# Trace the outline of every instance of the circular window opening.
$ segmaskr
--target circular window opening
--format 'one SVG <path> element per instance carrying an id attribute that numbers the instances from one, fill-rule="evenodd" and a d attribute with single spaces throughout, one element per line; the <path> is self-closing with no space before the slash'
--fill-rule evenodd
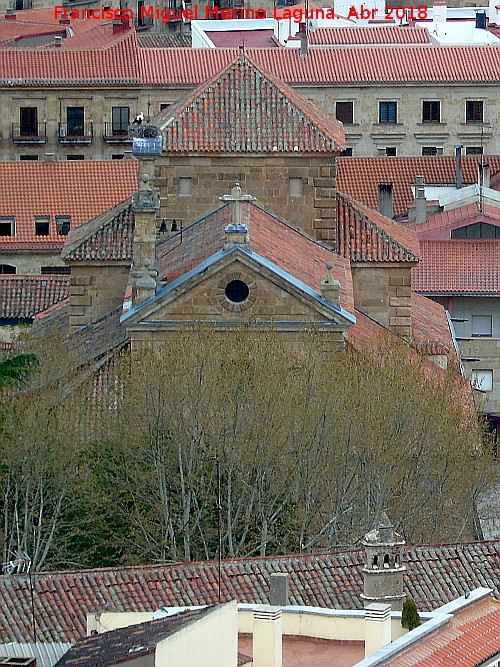
<path id="1" fill-rule="evenodd" d="M 225 290 L 225 294 L 228 300 L 234 303 L 240 303 L 246 300 L 249 294 L 249 289 L 248 285 L 244 282 L 240 280 L 233 280 L 226 285 Z"/>

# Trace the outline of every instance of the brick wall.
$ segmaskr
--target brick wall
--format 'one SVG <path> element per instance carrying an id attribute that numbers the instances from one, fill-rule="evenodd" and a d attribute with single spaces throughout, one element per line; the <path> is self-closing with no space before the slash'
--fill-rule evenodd
<path id="1" fill-rule="evenodd" d="M 220 156 L 207 157 L 195 156 L 163 156 L 157 160 L 155 185 L 160 189 L 161 201 L 160 217 L 171 218 L 180 218 L 185 226 L 203 215 L 212 211 L 220 205 L 218 197 L 230 193 L 236 182 L 240 182 L 243 192 L 257 198 L 259 204 L 282 219 L 299 227 L 319 240 L 333 244 L 335 240 L 336 206 L 335 202 L 336 170 L 335 153 L 321 156 L 295 154 L 291 156 L 270 155 Z M 289 193 L 289 178 L 302 178 L 303 197 L 291 197 Z M 192 195 L 179 195 L 179 178 L 192 178 Z"/>

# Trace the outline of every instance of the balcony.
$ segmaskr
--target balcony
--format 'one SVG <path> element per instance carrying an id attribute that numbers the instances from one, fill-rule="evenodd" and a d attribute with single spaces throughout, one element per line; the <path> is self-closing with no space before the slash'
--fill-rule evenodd
<path id="1" fill-rule="evenodd" d="M 129 135 L 129 128 L 128 124 L 120 124 L 109 122 L 105 122 L 104 127 L 103 140 L 111 144 L 132 144 L 132 139 Z"/>
<path id="2" fill-rule="evenodd" d="M 59 130 L 58 132 L 59 142 L 63 144 L 89 144 L 92 142 L 93 134 L 93 124 L 91 123 L 84 123 L 81 125 L 69 125 L 66 123 L 59 123 Z"/>
<path id="3" fill-rule="evenodd" d="M 47 142 L 46 129 L 46 123 L 41 123 L 29 125 L 14 123 L 12 125 L 12 141 L 16 144 L 44 144 Z"/>

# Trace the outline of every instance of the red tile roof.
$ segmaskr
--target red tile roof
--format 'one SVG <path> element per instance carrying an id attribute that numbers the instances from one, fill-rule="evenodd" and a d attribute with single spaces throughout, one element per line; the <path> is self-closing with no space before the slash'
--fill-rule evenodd
<path id="1" fill-rule="evenodd" d="M 428 298 L 426 298 L 419 294 L 412 292 L 412 304 L 411 315 L 413 339 L 417 349 L 429 355 L 438 354 L 450 354 L 452 358 L 456 361 L 456 354 L 448 320 L 444 307 Z"/>
<path id="2" fill-rule="evenodd" d="M 308 100 L 273 75 L 253 63 L 246 54 L 242 54 L 231 64 L 173 105 L 159 114 L 155 121 L 163 130 L 165 151 L 228 152 L 314 152 L 329 153 L 342 150 L 345 145 L 344 131 L 341 123 L 316 107 Z"/>
<path id="3" fill-rule="evenodd" d="M 151 34 L 143 34 L 139 33 L 137 37 L 139 47 L 148 48 L 161 48 L 184 47 L 191 47 L 192 38 L 190 34 L 179 33 Z"/>
<path id="4" fill-rule="evenodd" d="M 395 667 L 459 667 L 478 667 L 500 653 L 500 603 L 492 599 L 487 599 L 473 605 L 462 611 L 455 614 L 449 624 L 417 644 L 410 650 L 385 664 Z"/>
<path id="5" fill-rule="evenodd" d="M 0 216 L 16 216 L 16 235 L 10 237 L 0 236 L 0 248 L 62 248 L 67 237 L 57 235 L 55 215 L 71 215 L 71 228 L 74 229 L 130 196 L 137 188 L 137 161 L 113 161 L 9 162 L 0 163 L 0 172 L 2 183 L 0 191 Z M 34 217 L 35 215 L 51 216 L 51 236 L 35 236 Z"/>
<path id="6" fill-rule="evenodd" d="M 419 258 L 419 244 L 415 232 L 401 224 L 392 220 L 369 208 L 342 193 L 338 193 L 337 220 L 337 252 L 352 261 L 399 262 L 416 262 Z"/>
<path id="7" fill-rule="evenodd" d="M 8 276 L 0 276 L 0 319 L 33 319 L 35 315 L 67 297 L 69 288 L 69 276 L 31 275 L 10 275 Z"/>
<path id="8" fill-rule="evenodd" d="M 208 561 L 88 570 L 53 573 L 31 573 L 38 639 L 49 642 L 74 641 L 86 635 L 86 613 L 102 611 L 107 603 L 111 602 L 110 611 L 153 611 L 161 605 L 176 606 L 217 603 L 217 561 Z M 222 601 L 235 599 L 239 602 L 268 603 L 269 580 L 271 572 L 288 572 L 290 585 L 289 604 L 318 606 L 341 609 L 362 609 L 362 570 L 365 554 L 360 549 L 329 553 L 222 560 Z M 404 578 L 405 594 L 415 599 L 419 610 L 429 611 L 462 595 L 469 589 L 481 586 L 492 588 L 496 597 L 500 597 L 500 540 L 495 541 L 405 548 L 403 560 L 407 568 Z M 32 635 L 31 594 L 27 575 L 0 576 L 0 638 L 2 642 L 23 641 Z"/>
<path id="9" fill-rule="evenodd" d="M 140 83 L 139 47 L 137 45 L 136 34 L 132 31 L 128 31 L 107 45 L 96 48 L 86 49 L 81 47 L 74 50 L 69 48 L 7 47 L 0 49 L 0 82 L 10 86 L 45 85 L 52 85 L 56 82 L 73 82 L 77 85 L 124 83 Z"/>
<path id="10" fill-rule="evenodd" d="M 273 263 L 319 293 L 321 281 L 325 279 L 327 271 L 325 267 L 326 262 L 332 260 L 334 264 L 333 275 L 341 284 L 341 304 L 343 308 L 352 313 L 354 309 L 352 279 L 348 260 L 335 254 L 329 249 L 252 203 L 242 205 L 242 221 L 248 225 L 251 250 Z M 232 220 L 230 204 L 225 206 L 187 227 L 182 233 L 183 242 L 179 245 L 179 234 L 173 236 L 160 246 L 162 261 L 161 277 L 170 282 L 194 268 L 205 259 L 222 250 L 226 239 L 224 229 Z"/>
<path id="11" fill-rule="evenodd" d="M 487 294 L 500 294 L 500 240 L 485 239 L 469 240 L 456 240 L 450 241 L 421 241 L 421 248 L 422 261 L 412 269 L 412 286 L 414 290 L 425 293 L 440 293 L 459 294 L 464 293 Z"/>
<path id="12" fill-rule="evenodd" d="M 483 211 L 479 213 L 478 202 L 474 202 L 469 204 L 428 216 L 426 222 L 422 224 L 417 224 L 413 221 L 407 225 L 416 231 L 417 235 L 420 240 L 450 240 L 452 230 L 479 222 L 485 222 L 495 226 L 500 226 L 500 208 L 491 205 L 483 204 Z"/>
<path id="13" fill-rule="evenodd" d="M 321 28 L 309 33 L 311 45 L 320 45 L 377 44 L 420 44 L 430 43 L 430 36 L 427 28 L 420 27 L 400 26 L 389 25 L 385 26 L 359 27 L 358 26 L 346 27 Z"/>
<path id="14" fill-rule="evenodd" d="M 417 175 L 423 175 L 425 184 L 429 185 L 446 184 L 455 184 L 455 157 L 435 156 L 432 157 L 385 157 L 381 158 L 345 157 L 339 158 L 337 188 L 371 208 L 378 209 L 378 183 L 392 182 L 394 195 L 394 214 L 398 215 L 407 212 L 408 204 L 415 199 L 411 187 Z M 463 156 L 462 160 L 463 184 L 474 184 L 477 180 L 477 167 L 481 156 Z M 492 175 L 500 170 L 500 156 L 487 156 Z"/>
<path id="15" fill-rule="evenodd" d="M 500 49 L 496 46 L 472 46 L 393 45 L 389 46 L 343 46 L 327 48 L 311 48 L 307 58 L 301 58 L 299 49 L 248 49 L 247 54 L 259 65 L 289 83 L 436 83 L 443 82 L 468 83 L 473 82 L 496 83 L 500 80 Z M 143 49 L 142 54 L 142 75 L 144 84 L 198 84 L 212 76 L 217 70 L 231 62 L 237 54 L 234 50 L 212 49 Z"/>

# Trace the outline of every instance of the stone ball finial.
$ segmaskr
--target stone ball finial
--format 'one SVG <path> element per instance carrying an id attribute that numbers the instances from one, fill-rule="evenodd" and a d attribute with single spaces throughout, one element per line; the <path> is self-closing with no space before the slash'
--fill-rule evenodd
<path id="1" fill-rule="evenodd" d="M 141 190 L 151 190 L 151 187 L 149 183 L 151 179 L 150 175 L 146 173 L 143 173 L 139 175 L 140 187 Z"/>
<path id="2" fill-rule="evenodd" d="M 149 258 L 145 258 L 143 261 L 143 263 L 144 267 L 148 268 L 150 266 L 151 262 Z"/>
<path id="3" fill-rule="evenodd" d="M 328 271 L 331 271 L 334 267 L 334 263 L 331 261 L 327 261 L 326 263 L 326 267 Z"/>

